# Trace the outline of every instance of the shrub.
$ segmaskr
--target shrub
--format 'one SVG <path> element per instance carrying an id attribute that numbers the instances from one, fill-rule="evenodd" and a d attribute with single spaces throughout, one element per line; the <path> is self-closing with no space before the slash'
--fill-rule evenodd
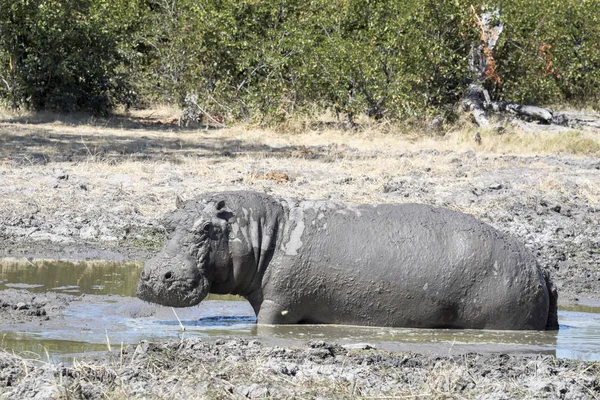
<path id="1" fill-rule="evenodd" d="M 484 6 L 501 7 L 505 27 L 493 56 L 498 75 L 484 83 L 494 99 L 536 104 L 555 102 L 597 102 L 600 85 L 600 0 L 561 1 L 557 0 L 474 1 L 392 0 L 115 0 L 72 0 L 0 0 L 0 97 L 33 108 L 108 110 L 116 104 L 167 102 L 182 105 L 187 95 L 197 96 L 198 112 L 217 118 L 244 119 L 266 124 L 279 122 L 294 114 L 325 109 L 335 111 L 351 125 L 355 116 L 365 113 L 376 119 L 392 119 L 452 112 L 474 77 L 468 68 L 472 49 L 481 43 L 476 21 Z"/>
<path id="2" fill-rule="evenodd" d="M 118 102 L 129 102 L 130 91 L 125 69 L 118 70 L 123 62 L 127 62 L 127 46 L 122 45 L 136 12 L 135 1 L 118 1 L 114 2 L 83 0 L 62 1 L 52 0 L 1 0 L 0 13 L 0 53 L 3 63 L 0 73 L 4 79 L 4 94 L 14 105 L 21 104 L 33 110 L 50 109 L 62 111 L 85 110 L 106 111 Z"/>

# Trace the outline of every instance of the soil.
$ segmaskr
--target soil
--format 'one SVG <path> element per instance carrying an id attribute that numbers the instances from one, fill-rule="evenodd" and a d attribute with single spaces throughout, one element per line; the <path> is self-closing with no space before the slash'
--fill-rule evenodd
<path id="1" fill-rule="evenodd" d="M 501 154 L 478 151 L 476 143 L 451 147 L 443 143 L 427 148 L 382 136 L 375 140 L 355 134 L 323 135 L 317 132 L 304 136 L 261 134 L 245 131 L 179 131 L 175 129 L 124 129 L 7 120 L 0 123 L 0 257 L 123 260 L 147 258 L 158 250 L 165 234 L 159 217 L 174 207 L 176 197 L 187 199 L 202 191 L 241 189 L 266 191 L 277 195 L 365 203 L 417 202 L 453 208 L 475 216 L 524 242 L 537 256 L 541 266 L 551 272 L 559 291 L 559 304 L 600 301 L 600 159 L 566 154 Z M 212 343 L 190 339 L 166 343 L 141 343 L 117 353 L 83 357 L 81 361 L 68 366 L 36 361 L 6 352 L 0 352 L 0 398 L 174 398 L 223 398 L 266 397 L 280 398 L 433 397 L 498 399 L 511 398 L 600 398 L 599 364 L 559 360 L 549 356 L 477 355 L 442 357 L 368 349 L 345 349 L 334 344 L 313 342 L 300 347 L 274 347 L 239 339 L 226 339 Z M 57 316 L 71 297 L 54 293 L 32 295 L 23 290 L 9 290 L 0 295 L 0 322 L 5 323 L 38 320 L 41 325 Z"/>
<path id="2" fill-rule="evenodd" d="M 14 323 L 37 321 L 41 323 L 49 320 L 53 317 L 60 315 L 60 313 L 72 299 L 73 296 L 49 292 L 41 294 L 34 294 L 24 290 L 7 289 L 2 291 L 0 301 L 0 319 L 3 325 Z"/>
<path id="3" fill-rule="evenodd" d="M 548 356 L 523 357 L 504 354 L 482 355 L 472 353 L 455 357 L 429 357 L 414 353 L 390 353 L 365 346 L 359 349 L 349 349 L 330 343 L 315 341 L 296 347 L 268 347 L 254 341 L 224 338 L 211 343 L 196 339 L 158 343 L 143 342 L 100 357 L 87 357 L 69 366 L 25 360 L 6 352 L 0 352 L 0 395 L 7 398 L 120 398 L 322 398 L 467 398 L 490 399 L 535 398 L 580 399 L 597 398 L 600 394 L 600 365 L 561 360 Z"/>

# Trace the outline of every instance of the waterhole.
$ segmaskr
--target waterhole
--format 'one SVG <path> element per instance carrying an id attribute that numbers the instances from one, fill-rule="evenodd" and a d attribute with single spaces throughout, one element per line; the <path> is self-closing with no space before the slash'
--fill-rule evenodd
<path id="1" fill-rule="evenodd" d="M 209 339 L 230 336 L 245 336 L 258 339 L 265 344 L 278 344 L 289 345 L 315 339 L 362 346 L 366 343 L 377 348 L 399 351 L 412 351 L 431 354 L 452 354 L 470 352 L 496 352 L 534 354 L 553 354 L 560 358 L 600 361 L 600 307 L 572 307 L 559 310 L 560 331 L 556 332 L 407 329 L 325 325 L 299 325 L 267 326 L 257 325 L 253 310 L 245 300 L 235 296 L 211 296 L 198 306 L 176 310 L 142 302 L 135 297 L 135 290 L 141 269 L 141 263 L 46 261 L 41 260 L 0 261 L 0 347 L 20 353 L 33 352 L 43 357 L 66 358 L 85 352 L 117 349 L 121 346 L 134 345 L 143 340 L 154 341 L 199 336 Z M 43 307 L 61 306 L 57 314 L 35 315 L 34 305 L 19 304 L 15 297 L 25 292 L 34 294 L 48 303 Z"/>

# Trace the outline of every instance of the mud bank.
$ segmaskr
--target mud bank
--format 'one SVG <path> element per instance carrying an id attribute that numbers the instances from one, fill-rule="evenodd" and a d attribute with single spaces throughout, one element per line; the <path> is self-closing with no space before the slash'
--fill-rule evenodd
<path id="1" fill-rule="evenodd" d="M 71 365 L 52 364 L 37 360 L 28 360 L 0 351 L 0 396 L 8 398 L 118 398 L 412 398 L 470 398 L 493 399 L 532 398 L 588 399 L 600 396 L 600 366 L 596 364 L 559 360 L 549 356 L 525 357 L 502 354 L 490 355 L 469 354 L 457 357 L 428 357 L 412 353 L 390 353 L 362 346 L 357 349 L 350 349 L 331 343 L 313 341 L 298 347 L 268 347 L 258 342 L 238 339 L 220 339 L 211 343 L 196 338 L 157 344 L 145 342 L 100 356 L 83 358 Z"/>
<path id="2" fill-rule="evenodd" d="M 53 318 L 61 315 L 61 311 L 72 301 L 73 296 L 49 292 L 40 294 L 36 294 L 23 290 L 8 289 L 0 292 L 0 320 L 3 325 L 8 324 L 36 321 L 40 324 Z"/>
<path id="3" fill-rule="evenodd" d="M 205 133 L 192 133 L 186 138 L 193 143 L 179 144 L 186 150 L 182 155 L 168 142 L 163 140 L 161 156 L 149 154 L 150 161 L 138 161 L 135 152 L 85 161 L 85 157 L 64 163 L 61 158 L 31 159 L 24 163 L 22 154 L 11 153 L 8 147 L 0 157 L 0 257 L 38 257 L 60 259 L 98 259 L 119 260 L 147 258 L 160 247 L 165 232 L 159 218 L 175 206 L 176 196 L 188 199 L 201 192 L 219 190 L 258 190 L 282 196 L 360 203 L 392 203 L 415 202 L 447 207 L 471 214 L 524 242 L 535 254 L 543 268 L 550 270 L 558 286 L 561 302 L 571 302 L 580 299 L 600 300 L 600 160 L 595 158 L 556 155 L 534 156 L 479 153 L 475 151 L 425 149 L 421 150 L 365 149 L 333 143 L 327 146 L 288 146 L 261 144 L 237 139 L 235 146 L 226 146 L 232 139 Z M 5 140 L 26 141 L 21 130 L 14 134 L 5 126 L 0 128 Z M 157 147 L 162 142 L 145 139 Z M 128 132 L 132 137 L 141 133 Z"/>
<path id="4" fill-rule="evenodd" d="M 200 192 L 220 190 L 256 190 L 291 197 L 332 200 L 353 203 L 425 203 L 467 212 L 518 238 L 534 252 L 543 268 L 550 270 L 559 289 L 560 304 L 600 300 L 600 159 L 566 154 L 530 154 L 508 155 L 484 150 L 473 143 L 426 142 L 421 144 L 396 139 L 392 134 L 373 137 L 347 133 L 327 134 L 278 135 L 240 130 L 174 132 L 169 130 L 104 128 L 48 123 L 26 124 L 0 120 L 0 257 L 126 260 L 147 258 L 159 248 L 165 233 L 159 218 L 174 207 L 177 195 L 185 200 Z M 516 398 L 550 398 L 583 399 L 600 397 L 598 363 L 559 360 L 550 356 L 477 355 L 471 354 L 450 357 L 343 348 L 329 343 L 314 342 L 299 346 L 275 347 L 244 339 L 223 339 L 215 342 L 188 339 L 163 343 L 143 343 L 114 352 L 82 357 L 71 365 L 62 365 L 0 352 L 0 398 L 234 398 L 255 397 L 294 398 L 418 397 L 503 399 Z M 60 294 L 34 294 L 16 290 L 0 296 L 0 323 L 38 323 L 49 328 L 60 323 L 60 311 L 71 300 Z"/>

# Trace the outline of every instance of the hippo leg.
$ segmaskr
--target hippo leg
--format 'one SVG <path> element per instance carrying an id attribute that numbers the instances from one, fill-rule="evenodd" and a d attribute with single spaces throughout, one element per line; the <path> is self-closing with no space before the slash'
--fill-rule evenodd
<path id="1" fill-rule="evenodd" d="M 264 300 L 261 305 L 260 310 L 258 313 L 257 318 L 259 324 L 293 324 L 297 323 L 301 320 L 301 316 L 296 312 L 289 309 L 291 307 L 285 307 L 271 300 Z"/>

